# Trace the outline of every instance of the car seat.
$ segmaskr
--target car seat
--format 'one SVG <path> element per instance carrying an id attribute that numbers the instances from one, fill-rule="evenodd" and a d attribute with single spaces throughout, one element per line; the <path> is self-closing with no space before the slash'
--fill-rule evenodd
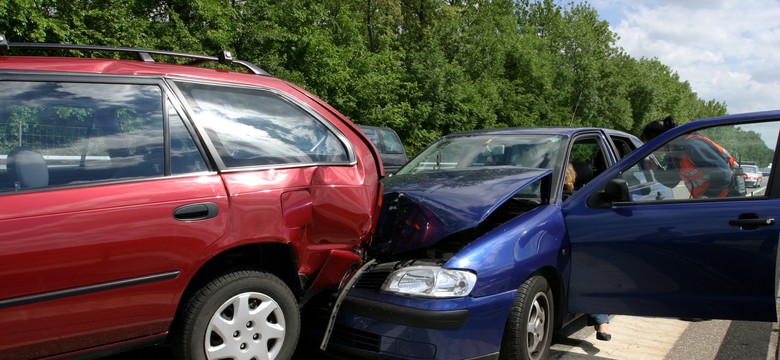
<path id="1" fill-rule="evenodd" d="M 48 186 L 49 180 L 49 173 L 46 162 L 41 154 L 27 147 L 16 147 L 8 154 L 6 164 L 8 174 L 15 190 L 23 189 L 44 187 Z"/>

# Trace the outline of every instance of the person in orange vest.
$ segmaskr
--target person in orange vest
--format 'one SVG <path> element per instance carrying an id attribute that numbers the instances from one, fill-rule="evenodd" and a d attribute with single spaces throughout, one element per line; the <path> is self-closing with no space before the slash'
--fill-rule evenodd
<path id="1" fill-rule="evenodd" d="M 707 137 L 696 133 L 692 133 L 668 143 L 665 170 L 676 169 L 679 174 L 679 178 L 683 181 L 690 192 L 692 198 L 709 198 L 744 195 L 744 181 L 741 186 L 738 181 L 743 180 L 739 174 L 739 165 L 724 147 Z M 643 141 L 647 141 L 676 126 L 676 122 L 673 117 L 669 116 L 662 120 L 657 120 L 647 124 L 644 129 L 641 136 Z"/>

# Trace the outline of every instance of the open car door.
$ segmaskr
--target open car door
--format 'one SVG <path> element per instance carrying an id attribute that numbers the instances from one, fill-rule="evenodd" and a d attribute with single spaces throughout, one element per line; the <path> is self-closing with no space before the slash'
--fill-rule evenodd
<path id="1" fill-rule="evenodd" d="M 663 170 L 664 164 L 671 168 L 684 140 L 703 135 L 727 149 L 736 160 L 757 162 L 760 167 L 778 161 L 777 144 L 780 127 L 780 111 L 730 116 L 693 122 L 672 129 L 638 149 L 584 187 L 566 202 L 563 209 L 571 248 L 571 272 L 568 301 L 569 312 L 578 313 L 601 313 L 667 317 L 688 317 L 766 321 L 776 321 L 776 264 L 780 226 L 780 178 L 773 173 L 759 187 L 739 194 L 735 190 L 727 197 L 710 196 L 693 198 L 677 169 Z M 703 166 L 699 170 L 712 177 L 712 186 L 726 186 L 715 182 L 714 169 Z M 733 168 L 732 187 L 739 188 L 739 166 Z"/>

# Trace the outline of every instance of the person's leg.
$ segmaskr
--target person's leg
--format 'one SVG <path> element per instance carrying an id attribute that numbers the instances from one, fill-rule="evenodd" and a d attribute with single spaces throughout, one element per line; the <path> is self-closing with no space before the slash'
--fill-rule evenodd
<path id="1" fill-rule="evenodd" d="M 588 314 L 588 319 L 587 324 L 594 327 L 597 333 L 597 339 L 600 340 L 607 341 L 611 340 L 611 334 L 608 326 L 609 320 L 609 314 Z"/>

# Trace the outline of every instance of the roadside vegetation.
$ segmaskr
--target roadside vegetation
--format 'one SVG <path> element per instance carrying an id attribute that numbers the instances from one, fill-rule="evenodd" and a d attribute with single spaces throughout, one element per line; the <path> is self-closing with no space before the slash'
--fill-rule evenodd
<path id="1" fill-rule="evenodd" d="M 638 134 L 647 122 L 672 114 L 681 122 L 728 113 L 725 104 L 714 99 L 701 99 L 676 73 L 656 59 L 634 59 L 615 44 L 618 36 L 590 5 L 547 0 L 284 0 L 7 0 L 0 3 L 0 30 L 13 42 L 45 42 L 123 46 L 211 54 L 227 48 L 236 58 L 252 62 L 275 75 L 303 86 L 336 107 L 356 123 L 391 127 L 398 132 L 411 155 L 443 134 L 463 130 L 517 126 L 588 126 L 612 128 Z"/>

